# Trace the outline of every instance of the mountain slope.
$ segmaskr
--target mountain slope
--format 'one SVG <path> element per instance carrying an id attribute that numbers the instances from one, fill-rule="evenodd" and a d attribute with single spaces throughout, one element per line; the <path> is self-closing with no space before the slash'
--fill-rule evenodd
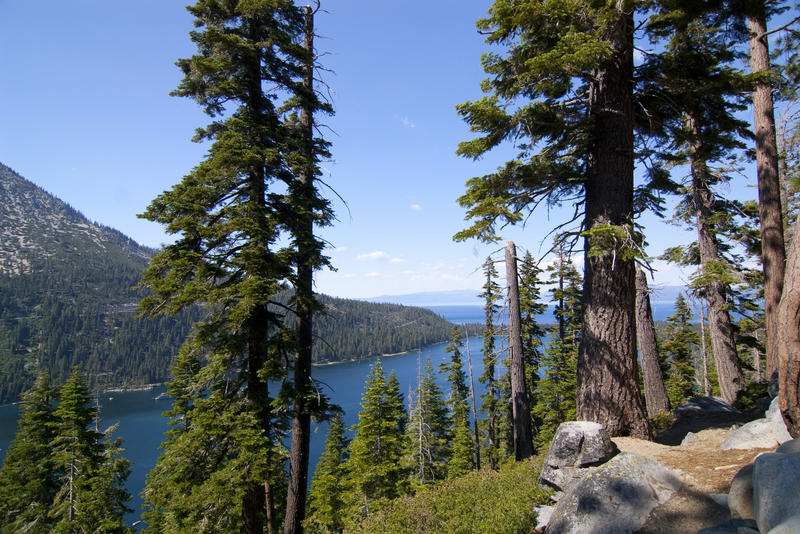
<path id="1" fill-rule="evenodd" d="M 191 323 L 201 317 L 201 310 L 148 320 L 135 318 L 136 305 L 145 293 L 133 289 L 154 250 L 141 246 L 118 231 L 93 223 L 75 210 L 0 163 L 0 404 L 10 402 L 31 385 L 38 369 L 48 369 L 57 384 L 65 379 L 75 364 L 85 371 L 93 386 L 106 387 L 167 381 L 172 358 L 190 331 Z M 320 296 L 328 315 L 315 320 L 315 362 L 328 362 L 408 350 L 447 339 L 450 323 L 430 311 L 405 306 L 381 305 Z"/>

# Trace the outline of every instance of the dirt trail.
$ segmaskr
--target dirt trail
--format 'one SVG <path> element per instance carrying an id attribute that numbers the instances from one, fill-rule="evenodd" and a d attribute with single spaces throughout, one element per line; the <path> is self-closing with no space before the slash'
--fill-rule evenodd
<path id="1" fill-rule="evenodd" d="M 695 533 L 699 530 L 719 524 L 729 518 L 728 510 L 711 499 L 710 495 L 727 493 L 732 479 L 741 468 L 751 462 L 760 454 L 775 449 L 721 450 L 720 445 L 731 431 L 731 424 L 743 422 L 729 416 L 680 422 L 667 432 L 659 436 L 659 443 L 625 437 L 612 439 L 622 452 L 631 452 L 649 457 L 678 472 L 684 483 L 684 487 L 673 495 L 667 502 L 653 511 L 641 533 L 648 534 L 678 534 Z M 662 443 L 679 443 L 688 431 L 694 431 L 698 439 L 684 445 Z"/>

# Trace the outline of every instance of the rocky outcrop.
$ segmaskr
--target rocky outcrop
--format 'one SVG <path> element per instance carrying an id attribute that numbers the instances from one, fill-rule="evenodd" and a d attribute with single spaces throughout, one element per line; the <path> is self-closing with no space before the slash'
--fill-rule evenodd
<path id="1" fill-rule="evenodd" d="M 785 423 L 782 418 L 777 396 L 771 403 L 764 418 L 754 420 L 733 431 L 721 444 L 722 450 L 736 449 L 771 448 L 792 439 L 786 428 Z"/>
<path id="2" fill-rule="evenodd" d="M 722 399 L 717 397 L 696 396 L 689 399 L 674 409 L 673 412 L 676 417 L 683 417 L 702 416 L 721 413 L 738 414 L 741 412 Z"/>
<path id="3" fill-rule="evenodd" d="M 765 533 L 789 521 L 796 521 L 795 515 L 800 513 L 800 454 L 769 453 L 760 456 L 754 461 L 753 482 L 753 493 L 754 515 L 760 532 Z"/>
<path id="4" fill-rule="evenodd" d="M 611 533 L 622 534 L 635 532 L 642 527 L 651 511 L 657 506 L 665 502 L 682 484 L 678 475 L 658 462 L 644 456 L 628 453 L 621 453 L 601 467 L 591 468 L 582 479 L 569 487 L 554 509 L 546 533 L 551 534 L 604 534 Z"/>
<path id="5" fill-rule="evenodd" d="M 732 480 L 728 496 L 728 505 L 732 518 L 747 519 L 754 519 L 753 498 L 753 464 L 751 463 L 741 469 Z"/>
<path id="6" fill-rule="evenodd" d="M 766 453 L 756 457 L 755 461 L 741 469 L 733 479 L 728 496 L 728 503 L 732 520 L 711 529 L 703 529 L 700 534 L 741 534 L 745 532 L 751 532 L 763 534 L 800 534 L 800 439 L 784 442 L 774 453 Z M 747 526 L 736 521 L 754 521 L 753 525 Z"/>
<path id="7" fill-rule="evenodd" d="M 559 426 L 548 450 L 539 478 L 539 484 L 564 492 L 569 486 L 584 476 L 587 468 L 601 464 L 605 462 L 617 454 L 618 450 L 603 427 L 595 422 L 564 422 Z"/>

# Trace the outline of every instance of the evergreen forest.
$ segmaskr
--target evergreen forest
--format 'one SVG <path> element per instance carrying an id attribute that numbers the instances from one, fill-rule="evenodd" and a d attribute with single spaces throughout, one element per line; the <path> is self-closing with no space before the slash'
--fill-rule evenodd
<path id="1" fill-rule="evenodd" d="M 323 297 L 313 291 L 318 272 L 334 267 L 323 232 L 337 221 L 323 167 L 337 149 L 321 126 L 335 110 L 318 75 L 325 67 L 314 26 L 322 5 L 300 7 L 290 0 L 199 0 L 187 8 L 195 23 L 189 37 L 195 52 L 176 63 L 183 77 L 171 94 L 195 103 L 208 116 L 193 137 L 210 149 L 185 176 L 151 201 L 139 217 L 161 224 L 174 242 L 110 269 L 101 255 L 83 258 L 85 267 L 40 268 L 31 255 L 6 255 L 3 282 L 20 288 L 3 295 L 3 365 L 16 375 L 50 367 L 54 382 L 65 379 L 58 403 L 46 377 L 3 383 L 8 399 L 27 389 L 16 447 L 0 474 L 0 495 L 12 494 L 25 456 L 41 458 L 24 506 L 0 507 L 0 529 L 44 523 L 66 532 L 117 531 L 120 525 L 87 528 L 100 509 L 114 519 L 126 501 L 117 484 L 96 485 L 126 477 L 119 443 L 93 429 L 84 380 L 70 355 L 85 354 L 80 365 L 96 377 L 125 368 L 137 379 L 166 376 L 164 353 L 169 354 L 169 427 L 143 493 L 145 532 L 331 533 L 336 532 L 531 532 L 535 510 L 548 497 L 535 483 L 542 456 L 561 422 L 573 420 L 600 422 L 610 435 L 651 440 L 672 422 L 671 410 L 694 395 L 717 395 L 731 405 L 748 410 L 771 390 L 791 436 L 800 438 L 800 239 L 795 239 L 800 187 L 800 118 L 798 114 L 800 18 L 795 0 L 492 0 L 475 27 L 484 38 L 482 97 L 452 105 L 471 133 L 453 150 L 468 161 L 501 153 L 506 160 L 493 171 L 469 178 L 453 198 L 465 211 L 465 223 L 452 239 L 505 246 L 475 263 L 483 279 L 483 372 L 477 377 L 463 357 L 465 332 L 428 312 L 395 305 L 376 305 Z M 396 352 L 447 339 L 447 358 L 438 368 L 421 361 L 416 385 L 407 394 L 377 358 L 365 383 L 357 423 L 346 429 L 340 411 L 316 385 L 312 364 Z M 648 274 L 655 259 L 680 265 L 692 275 L 666 323 L 653 323 Z M 547 220 L 544 211 L 569 205 L 572 219 L 553 225 L 543 256 L 534 256 L 537 244 L 506 240 L 505 229 Z M 653 215 L 691 232 L 693 242 L 648 257 L 646 220 Z M 129 324 L 149 324 L 159 341 L 140 355 L 117 356 L 107 335 Z M 120 281 L 89 288 L 92 317 L 73 306 L 93 264 L 96 272 L 113 270 Z M 328 423 L 327 446 L 313 474 L 309 468 L 311 421 Z M 81 341 L 43 333 L 45 316 L 81 332 Z M 89 495 L 73 503 L 64 487 L 78 462 L 88 467 L 75 489 Z M 754 184 L 752 199 L 729 198 L 730 187 L 742 181 Z M 96 296 L 116 292 L 128 297 L 115 308 Z M 556 324 L 541 325 L 539 317 L 552 302 Z M 181 323 L 166 339 L 155 332 L 170 321 Z M 508 323 L 496 324 L 501 307 Z"/>

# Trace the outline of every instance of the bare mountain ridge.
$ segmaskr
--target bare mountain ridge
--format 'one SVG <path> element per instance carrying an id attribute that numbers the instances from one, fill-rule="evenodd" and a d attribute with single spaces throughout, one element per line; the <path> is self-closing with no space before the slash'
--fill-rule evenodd
<path id="1" fill-rule="evenodd" d="M 0 162 L 0 264 L 0 273 L 11 275 L 30 274 L 36 267 L 41 268 L 45 260 L 60 259 L 73 259 L 94 254 L 112 254 L 143 267 L 154 251 L 137 243 L 120 232 L 90 221 L 78 211 L 21 176 Z"/>
<path id="2" fill-rule="evenodd" d="M 0 163 L 0 404 L 16 401 L 20 393 L 29 387 L 39 369 L 48 370 L 56 383 L 63 381 L 75 365 L 85 372 L 91 384 L 100 388 L 116 386 L 136 386 L 169 380 L 172 359 L 190 330 L 191 323 L 202 317 L 201 309 L 188 310 L 175 317 L 160 317 L 148 320 L 135 318 L 137 304 L 145 294 L 143 290 L 134 290 L 147 263 L 157 251 L 141 246 L 120 232 L 92 222 L 76 210 Z M 370 303 L 319 296 L 328 314 L 315 321 L 315 361 L 321 363 L 399 352 L 446 340 L 451 324 L 430 311 L 412 307 Z"/>

